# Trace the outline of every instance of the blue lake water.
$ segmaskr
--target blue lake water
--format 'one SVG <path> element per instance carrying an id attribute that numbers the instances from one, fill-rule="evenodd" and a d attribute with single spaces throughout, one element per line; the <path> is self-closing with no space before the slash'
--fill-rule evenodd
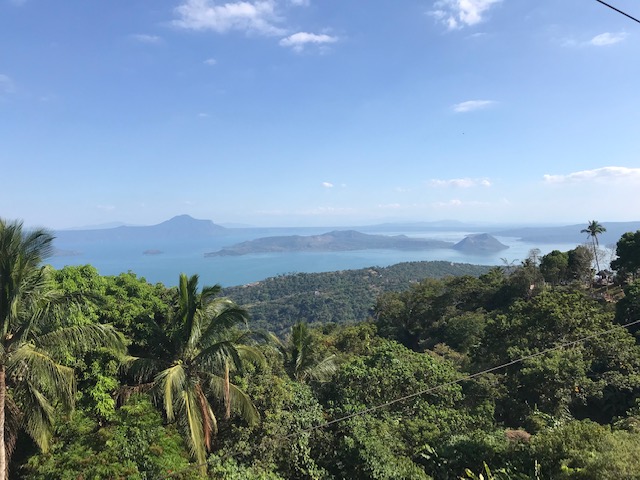
<path id="1" fill-rule="evenodd" d="M 132 271 L 152 283 L 160 282 L 168 286 L 176 285 L 180 273 L 199 274 L 202 285 L 220 284 L 224 286 L 234 286 L 262 280 L 268 277 L 297 272 L 321 272 L 363 268 L 373 266 L 383 267 L 402 262 L 439 260 L 486 265 L 504 265 L 502 258 L 517 264 L 528 256 L 528 252 L 533 248 L 539 248 L 543 255 L 555 249 L 565 251 L 575 248 L 576 244 L 535 244 L 520 242 L 517 238 L 495 237 L 510 248 L 494 254 L 484 255 L 471 255 L 451 249 L 439 249 L 420 251 L 380 250 L 363 250 L 359 251 L 310 253 L 303 252 L 256 254 L 249 255 L 205 258 L 204 254 L 243 241 L 269 235 L 308 235 L 326 233 L 328 229 L 279 229 L 259 231 L 242 231 L 221 237 L 180 241 L 157 240 L 153 242 L 117 242 L 55 243 L 57 249 L 77 252 L 76 255 L 51 257 L 47 262 L 56 268 L 61 268 L 66 265 L 78 265 L 91 264 L 103 275 L 116 275 L 122 272 Z M 444 231 L 376 232 L 368 229 L 367 233 L 379 233 L 387 235 L 404 234 L 411 237 L 430 238 L 454 242 L 458 242 L 471 232 Z M 161 254 L 144 256 L 143 252 L 150 249 L 159 250 Z"/>

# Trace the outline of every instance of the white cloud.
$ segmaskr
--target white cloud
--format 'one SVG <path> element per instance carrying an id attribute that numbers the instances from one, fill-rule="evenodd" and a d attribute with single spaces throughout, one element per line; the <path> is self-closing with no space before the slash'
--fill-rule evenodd
<path id="1" fill-rule="evenodd" d="M 433 2 L 434 9 L 428 13 L 445 25 L 450 30 L 459 29 L 468 26 L 472 26 L 482 22 L 487 11 L 495 5 L 501 2 L 501 0 L 440 0 Z"/>
<path id="2" fill-rule="evenodd" d="M 305 46 L 309 44 L 324 45 L 337 42 L 339 38 L 325 34 L 317 34 L 305 32 L 298 32 L 280 40 L 279 44 L 284 47 L 289 47 L 298 52 L 303 50 Z"/>
<path id="3" fill-rule="evenodd" d="M 497 102 L 490 100 L 472 100 L 454 104 L 452 107 L 453 111 L 457 113 L 464 113 L 485 108 L 489 107 L 495 104 Z"/>
<path id="4" fill-rule="evenodd" d="M 468 188 L 478 186 L 487 187 L 491 187 L 491 183 L 489 179 L 485 178 L 458 178 L 454 179 L 433 179 L 428 182 L 430 186 L 437 187 Z"/>
<path id="5" fill-rule="evenodd" d="M 289 3 L 295 6 L 309 6 L 310 4 L 310 0 L 289 0 Z"/>
<path id="6" fill-rule="evenodd" d="M 132 34 L 131 38 L 141 43 L 150 44 L 160 44 L 162 41 L 161 37 L 155 35 L 143 34 Z"/>
<path id="7" fill-rule="evenodd" d="M 175 12 L 179 18 L 173 21 L 174 26 L 191 30 L 212 30 L 218 33 L 225 33 L 231 31 L 239 31 L 264 35 L 285 35 L 285 30 L 275 25 L 281 20 L 275 12 L 276 4 L 274 0 L 243 1 L 230 3 L 218 4 L 212 0 L 186 0 L 176 8 Z"/>
<path id="8" fill-rule="evenodd" d="M 97 205 L 96 208 L 103 211 L 108 212 L 113 211 L 117 208 L 113 205 Z"/>
<path id="9" fill-rule="evenodd" d="M 630 181 L 634 183 L 640 183 L 640 168 L 634 168 L 610 166 L 600 168 L 575 172 L 564 175 L 555 175 L 545 174 L 543 177 L 545 182 L 553 184 L 572 183 L 578 183 L 600 181 Z"/>
<path id="10" fill-rule="evenodd" d="M 322 184 L 321 185 L 326 188 L 333 188 L 334 186 L 335 185 L 329 182 L 322 182 Z"/>
<path id="11" fill-rule="evenodd" d="M 210 115 L 208 113 L 202 112 L 200 113 L 198 113 L 198 117 L 201 118 L 208 118 Z"/>
<path id="12" fill-rule="evenodd" d="M 214 66 L 217 64 L 217 60 L 213 58 L 209 58 L 205 60 L 202 62 L 206 65 L 210 66 Z"/>
<path id="13" fill-rule="evenodd" d="M 14 91 L 14 84 L 12 80 L 9 76 L 4 74 L 0 74 L 0 95 L 5 94 L 13 93 Z"/>
<path id="14" fill-rule="evenodd" d="M 453 199 L 447 202 L 436 202 L 435 201 L 434 206 L 439 207 L 458 207 L 463 205 L 462 201 L 458 199 Z"/>
<path id="15" fill-rule="evenodd" d="M 613 33 L 605 32 L 594 37 L 588 42 L 590 45 L 597 46 L 606 46 L 615 44 L 620 42 L 624 40 L 627 34 L 623 32 L 619 33 Z"/>

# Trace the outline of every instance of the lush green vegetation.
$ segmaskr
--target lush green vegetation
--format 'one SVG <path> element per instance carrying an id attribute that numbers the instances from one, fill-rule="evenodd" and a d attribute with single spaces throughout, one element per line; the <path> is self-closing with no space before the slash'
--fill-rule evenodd
<path id="1" fill-rule="evenodd" d="M 635 333 L 640 319 L 640 286 L 634 261 L 640 254 L 634 234 L 625 235 L 618 244 L 617 283 L 596 281 L 591 247 L 540 256 L 536 253 L 520 265 L 432 278 L 406 273 L 419 264 L 313 276 L 301 274 L 264 281 L 259 288 L 221 292 L 218 287 L 199 286 L 197 277 L 181 277 L 178 289 L 151 284 L 131 273 L 105 278 L 90 266 L 70 267 L 57 271 L 41 266 L 50 238 L 47 232 L 24 232 L 19 223 L 1 222 L 0 227 L 0 309 L 2 325 L 0 425 L 5 429 L 2 446 L 12 479 L 161 479 L 330 479 L 353 478 L 394 479 L 640 479 L 640 344 Z M 298 288 L 330 296 L 365 297 L 369 303 L 360 313 L 332 311 L 331 316 L 300 315 L 276 317 L 280 338 L 257 328 L 236 291 L 246 292 L 247 305 L 274 300 L 283 306 Z M 220 295 L 234 293 L 234 301 Z"/>
<path id="2" fill-rule="evenodd" d="M 491 267 L 438 261 L 432 262 L 406 262 L 391 266 L 321 273 L 299 273 L 275 277 L 248 285 L 225 288 L 223 293 L 247 309 L 251 316 L 253 327 L 273 331 L 281 335 L 286 333 L 299 319 L 310 323 L 352 323 L 364 321 L 369 318 L 377 296 L 385 292 L 403 290 L 410 284 L 429 278 L 466 275 L 477 276 L 487 272 Z"/>

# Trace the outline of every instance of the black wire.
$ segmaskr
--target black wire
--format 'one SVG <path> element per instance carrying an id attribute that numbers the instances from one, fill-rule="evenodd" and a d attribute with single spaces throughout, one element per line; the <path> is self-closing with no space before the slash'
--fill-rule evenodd
<path id="1" fill-rule="evenodd" d="M 616 325 L 607 330 L 594 333 L 580 338 L 576 340 L 566 342 L 544 350 L 530 354 L 478 372 L 464 376 L 455 380 L 444 383 L 403 396 L 394 399 L 335 419 L 327 422 L 303 429 L 302 429 L 287 435 L 277 436 L 266 440 L 276 445 L 280 442 L 286 441 L 293 437 L 322 429 L 343 421 L 375 411 L 412 398 L 430 393 L 445 387 L 474 379 L 481 376 L 536 357 L 582 343 L 588 340 L 609 334 L 620 329 L 625 329 L 636 324 L 640 324 L 640 319 L 620 325 Z M 186 471 L 208 465 L 208 461 L 206 463 L 191 465 L 180 470 L 167 475 L 166 478 L 174 477 Z M 235 457 L 241 454 L 238 450 L 235 453 L 227 454 L 223 458 Z"/>
<path id="2" fill-rule="evenodd" d="M 640 24 L 640 20 L 639 20 L 632 16 L 613 6 L 601 0 L 595 0 L 598 2 L 629 18 L 634 21 Z"/>

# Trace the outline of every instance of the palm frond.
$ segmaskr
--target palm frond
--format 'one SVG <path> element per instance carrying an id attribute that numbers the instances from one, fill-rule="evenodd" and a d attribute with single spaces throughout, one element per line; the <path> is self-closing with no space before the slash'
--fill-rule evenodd
<path id="1" fill-rule="evenodd" d="M 300 374 L 298 380 L 303 381 L 310 379 L 322 383 L 328 382 L 338 369 L 338 359 L 336 355 L 330 355 L 315 365 L 310 366 L 299 372 Z"/>
<path id="2" fill-rule="evenodd" d="M 193 388 L 186 388 L 181 395 L 181 407 L 184 411 L 183 419 L 186 424 L 184 425 L 188 430 L 188 443 L 191 453 L 200 465 L 205 465 L 206 459 L 205 440 L 204 436 L 202 412 L 200 408 L 199 399 L 197 394 Z M 206 473 L 206 465 L 204 469 Z"/>
<path id="3" fill-rule="evenodd" d="M 243 362 L 247 362 L 251 363 L 256 366 L 260 367 L 264 367 L 266 364 L 266 360 L 264 355 L 258 347 L 248 345 L 236 344 L 236 349 L 240 358 Z"/>
<path id="4" fill-rule="evenodd" d="M 23 416 L 22 427 L 29 435 L 44 453 L 48 451 L 53 430 L 54 416 L 54 408 L 49 401 L 43 392 L 30 382 L 24 382 L 21 386 L 15 393 L 19 400 L 22 407 L 29 414 Z"/>
<path id="5" fill-rule="evenodd" d="M 162 397 L 165 412 L 168 420 L 172 422 L 175 418 L 174 402 L 181 398 L 187 387 L 187 376 L 182 363 L 180 362 L 158 373 L 155 378 L 155 383 Z"/>
<path id="6" fill-rule="evenodd" d="M 209 346 L 201 351 L 193 360 L 193 364 L 197 365 L 202 371 L 212 373 L 221 372 L 227 362 L 231 360 L 234 370 L 238 371 L 242 371 L 242 359 L 238 351 L 238 346 L 231 341 L 222 341 Z"/>
<path id="7" fill-rule="evenodd" d="M 45 352 L 29 344 L 23 344 L 6 360 L 7 374 L 12 384 L 28 383 L 43 394 L 51 396 L 61 403 L 68 411 L 73 408 L 75 389 L 75 381 L 73 369 L 59 364 Z"/>
<path id="8" fill-rule="evenodd" d="M 250 425 L 254 425 L 259 422 L 260 416 L 255 406 L 247 394 L 233 383 L 228 383 L 228 389 L 229 402 L 232 410 L 238 413 Z M 218 397 L 222 397 L 226 387 L 224 378 L 216 375 L 209 375 L 208 387 L 214 396 Z"/>
<path id="9" fill-rule="evenodd" d="M 177 341 L 184 346 L 186 351 L 192 351 L 200 337 L 202 327 L 201 323 L 202 319 L 198 313 L 198 298 L 197 291 L 198 275 L 193 275 L 189 277 L 181 273 L 178 287 L 179 295 L 178 302 L 179 308 L 177 316 L 177 321 L 180 327 L 175 331 L 178 335 Z M 183 343 L 185 338 L 187 343 Z"/>
<path id="10" fill-rule="evenodd" d="M 167 362 L 162 359 L 130 356 L 128 355 L 120 358 L 120 371 L 130 376 L 136 383 L 143 383 L 152 380 L 156 374 L 167 366 Z"/>
<path id="11" fill-rule="evenodd" d="M 207 305 L 212 301 L 218 296 L 222 289 L 222 287 L 218 284 L 211 286 L 204 286 L 200 294 L 200 303 L 201 307 L 205 307 Z"/>
<path id="12" fill-rule="evenodd" d="M 227 332 L 230 328 L 240 324 L 247 324 L 249 317 L 248 312 L 229 299 L 225 298 L 217 298 L 206 306 L 204 313 L 211 320 L 206 329 L 202 334 L 202 343 L 205 345 L 217 339 L 222 333 Z"/>
<path id="13" fill-rule="evenodd" d="M 114 329 L 112 325 L 94 324 L 88 324 L 59 329 L 49 333 L 41 335 L 34 339 L 34 343 L 40 348 L 45 349 L 55 354 L 71 352 L 76 354 L 99 348 L 107 348 L 119 353 L 124 353 L 126 349 L 122 335 Z"/>

